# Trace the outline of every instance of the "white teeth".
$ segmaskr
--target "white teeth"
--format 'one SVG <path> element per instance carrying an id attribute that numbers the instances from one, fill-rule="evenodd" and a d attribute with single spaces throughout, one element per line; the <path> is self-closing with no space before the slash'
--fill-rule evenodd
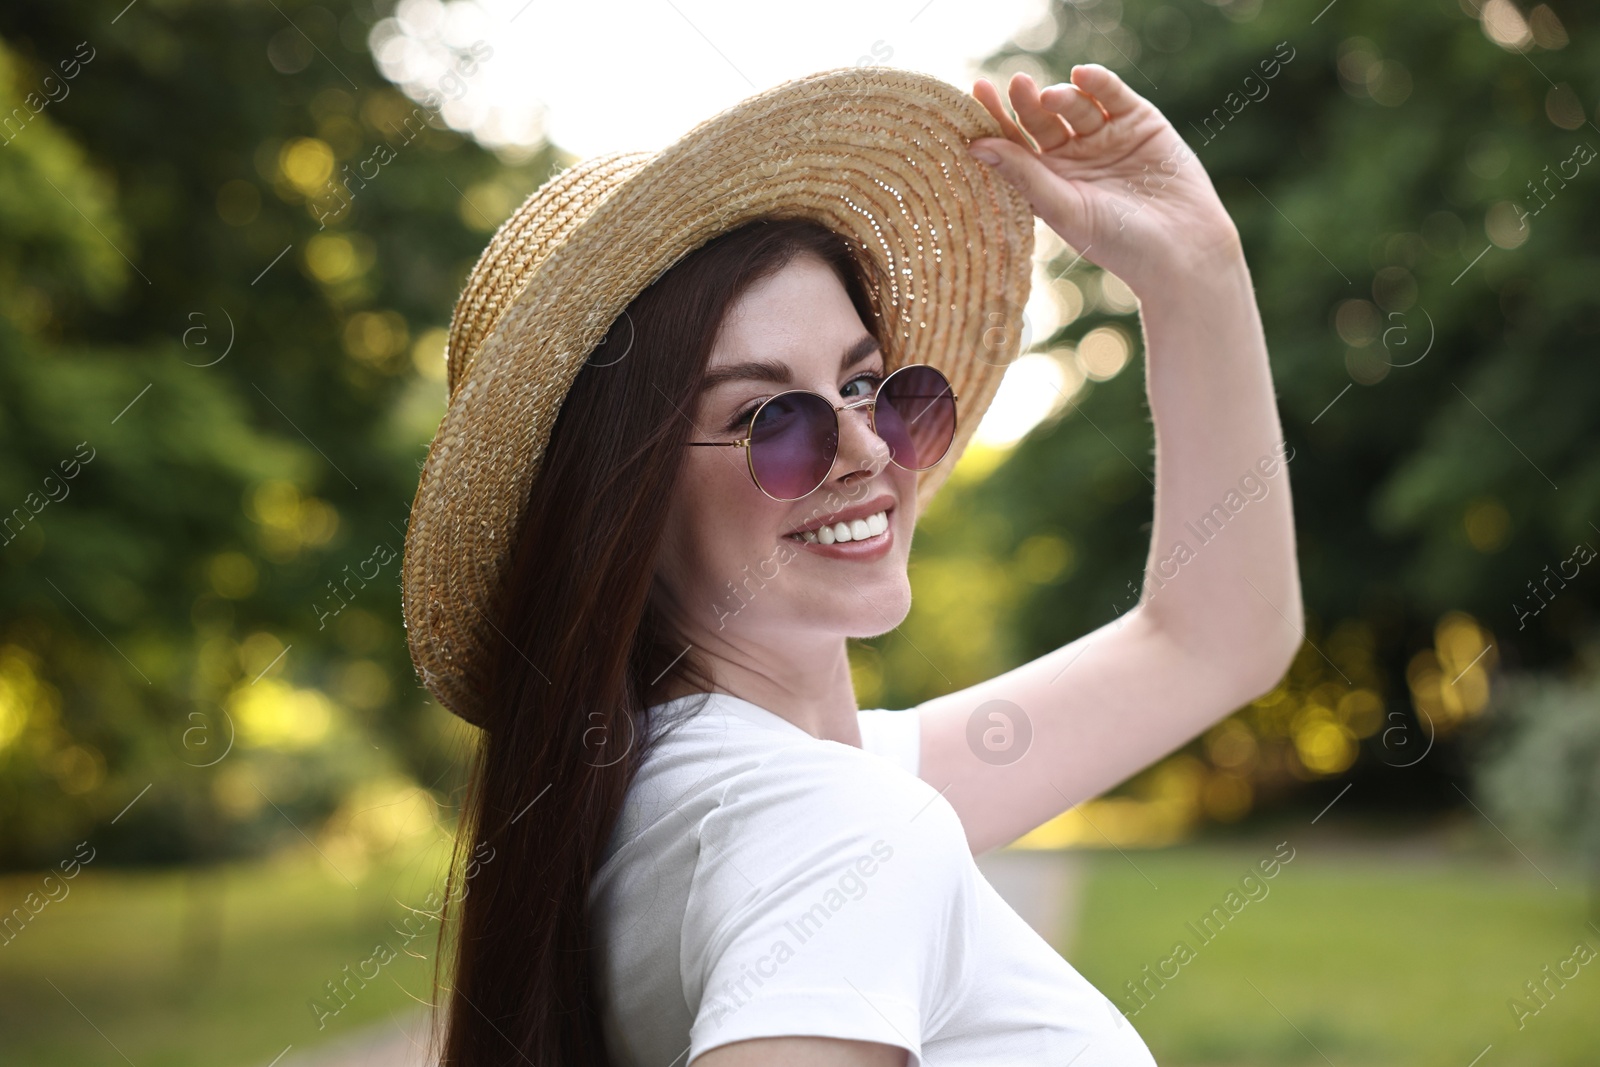
<path id="1" fill-rule="evenodd" d="M 863 540 L 880 535 L 889 527 L 886 511 L 881 511 L 862 519 L 856 519 L 849 522 L 840 522 L 796 535 L 788 535 L 812 543 L 829 544 Z"/>

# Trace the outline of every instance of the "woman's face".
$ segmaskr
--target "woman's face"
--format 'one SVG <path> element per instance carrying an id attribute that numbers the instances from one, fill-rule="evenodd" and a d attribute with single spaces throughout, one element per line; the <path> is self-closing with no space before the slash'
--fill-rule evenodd
<path id="1" fill-rule="evenodd" d="M 782 503 L 767 496 L 752 482 L 743 448 L 687 447 L 677 494 L 672 502 L 656 578 L 671 602 L 663 606 L 685 640 L 703 649 L 754 642 L 777 650 L 785 637 L 870 637 L 894 629 L 909 611 L 908 555 L 915 518 L 916 473 L 890 462 L 888 445 L 874 433 L 865 407 L 839 413 L 839 451 L 824 483 L 807 497 Z M 810 389 L 838 404 L 869 395 L 885 374 L 884 359 L 834 271 L 813 255 L 800 255 L 779 271 L 751 287 L 731 308 L 708 363 L 708 386 L 698 399 L 691 441 L 737 441 L 748 433 L 750 412 L 761 400 L 788 389 Z M 853 527 L 851 540 L 828 545 L 791 536 L 797 531 L 817 529 L 826 521 Z"/>

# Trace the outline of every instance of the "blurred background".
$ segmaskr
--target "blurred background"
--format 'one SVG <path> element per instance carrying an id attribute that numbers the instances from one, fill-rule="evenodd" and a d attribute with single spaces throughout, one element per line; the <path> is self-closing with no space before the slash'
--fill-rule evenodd
<path id="1" fill-rule="evenodd" d="M 1162 1064 L 1593 1065 L 1600 1037 L 1600 365 L 1600 13 L 1579 2 L 1162 0 L 849 2 L 774 9 L 692 0 L 585 6 L 534 0 L 79 0 L 5 5 L 0 23 L 0 1064 L 407 1064 L 430 987 L 438 904 L 468 732 L 422 690 L 407 658 L 397 584 L 408 506 L 444 399 L 443 343 L 454 299 L 491 232 L 552 172 L 594 152 L 661 146 L 719 109 L 789 77 L 859 62 L 925 70 L 967 89 L 976 73 L 1062 81 L 1076 61 L 1107 64 L 1166 113 L 1200 158 L 1241 230 L 1266 327 L 1293 478 L 1308 624 L 1301 654 L 1279 686 L 1154 767 L 984 860 L 996 884 L 1131 1018 Z M 953 478 L 918 528 L 912 616 L 895 632 L 852 649 L 861 706 L 901 708 L 990 676 L 1112 621 L 1136 601 L 1149 545 L 1153 448 L 1136 299 L 1041 226 L 1028 344 Z"/>

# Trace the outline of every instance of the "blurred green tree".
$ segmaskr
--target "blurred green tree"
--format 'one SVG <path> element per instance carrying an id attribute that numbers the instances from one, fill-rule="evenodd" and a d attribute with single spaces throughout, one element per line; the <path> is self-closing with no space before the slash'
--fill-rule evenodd
<path id="1" fill-rule="evenodd" d="M 109 861 L 198 859 L 299 841 L 361 783 L 388 774 L 449 788 L 456 726 L 420 689 L 407 656 L 398 597 L 399 553 L 419 465 L 444 404 L 443 330 L 464 276 L 499 217 L 554 166 L 553 150 L 508 165 L 444 123 L 437 100 L 412 101 L 375 71 L 366 42 L 381 13 L 368 3 L 245 5 L 147 0 L 113 19 L 87 4 L 8 6 L 0 15 L 0 486 L 0 866 L 50 865 L 87 837 Z M 487 57 L 482 46 L 459 53 L 460 85 Z M 487 182 L 506 195 L 466 199 Z"/>
<path id="2" fill-rule="evenodd" d="M 1580 5 L 1440 0 L 1399 8 L 1369 0 L 1299 6 L 1244 0 L 1059 3 L 994 61 L 1002 82 L 1022 70 L 1043 84 L 1066 80 L 1074 63 L 1102 62 L 1163 110 L 1196 152 L 1238 225 L 1257 286 L 1288 445 L 1307 609 L 1308 643 L 1280 689 L 1206 734 L 1178 758 L 1205 760 L 1190 797 L 1196 815 L 1228 820 L 1289 795 L 1320 808 L 1335 792 L 1307 784 L 1347 776 L 1360 783 L 1344 805 L 1459 805 L 1452 783 L 1464 777 L 1458 728 L 1483 710 L 1496 661 L 1526 669 L 1561 665 L 1595 624 L 1596 575 L 1586 570 L 1550 597 L 1549 569 L 1600 534 L 1600 285 L 1598 163 L 1600 34 L 1594 9 Z M 936 501 L 920 530 L 914 564 L 919 597 L 902 631 L 861 652 L 860 669 L 878 705 L 900 707 L 977 681 L 1112 621 L 1138 598 L 1151 528 L 1153 444 L 1137 315 L 1125 287 L 1064 246 L 1036 279 L 1034 348 L 1057 361 L 1062 404 L 1006 456 L 975 460 L 996 468 Z"/>

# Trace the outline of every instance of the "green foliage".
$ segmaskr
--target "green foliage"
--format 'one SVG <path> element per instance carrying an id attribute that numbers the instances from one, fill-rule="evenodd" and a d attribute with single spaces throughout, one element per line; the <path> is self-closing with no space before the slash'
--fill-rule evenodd
<path id="1" fill-rule="evenodd" d="M 398 599 L 399 554 L 419 463 L 444 404 L 442 333 L 461 283 L 496 220 L 466 209 L 462 192 L 492 179 L 518 200 L 554 165 L 552 152 L 509 167 L 409 101 L 376 72 L 365 48 L 375 9 L 146 0 L 117 20 L 89 5 L 10 5 L 0 17 L 0 497 L 0 751 L 0 866 L 47 866 L 91 838 L 108 860 L 197 858 L 260 849 L 310 833 L 359 782 L 394 772 L 448 789 L 458 728 L 418 685 L 406 652 Z M 318 221 L 331 181 L 386 143 L 395 156 L 335 214 Z M 284 61 L 286 41 L 305 52 L 306 63 Z"/>
<path id="2" fill-rule="evenodd" d="M 1526 31 L 1519 44 L 1496 44 L 1473 4 L 1442 0 L 1400 7 L 1358 0 L 1308 6 L 1127 0 L 1051 8 L 1057 32 L 1006 52 L 1001 71 L 1028 70 L 1042 85 L 1066 79 L 1074 62 L 1103 62 L 1159 107 L 1196 151 L 1239 228 L 1257 289 L 1288 444 L 1311 648 L 1304 657 L 1345 690 L 1321 652 L 1397 714 L 1415 701 L 1408 730 L 1427 735 L 1437 680 L 1418 697 L 1414 661 L 1453 612 L 1476 621 L 1509 666 L 1562 664 L 1595 623 L 1595 575 L 1585 573 L 1534 617 L 1530 583 L 1600 529 L 1600 360 L 1600 260 L 1592 237 L 1600 230 L 1600 159 L 1580 164 L 1579 144 L 1600 150 L 1600 22 L 1592 8 L 1570 3 L 1493 17 L 1495 32 Z M 897 664 L 978 662 L 992 674 L 1112 621 L 1135 600 L 1149 548 L 1154 446 L 1136 317 L 1094 298 L 1101 272 L 1067 248 L 1049 268 L 1089 297 L 1085 310 L 1035 347 L 1066 354 L 1093 329 L 1117 323 L 1136 350 L 1120 374 L 1082 385 L 1058 417 L 1039 425 L 989 478 L 953 490 L 918 531 L 917 580 L 938 584 L 940 571 L 981 554 L 1006 567 L 1041 537 L 1057 541 L 1071 563 L 1045 580 L 1021 581 L 995 626 L 970 628 L 953 651 L 919 601 L 903 631 L 916 656 L 886 640 L 884 657 Z M 1459 752 L 1449 740 L 1415 768 L 1380 750 L 1387 731 L 1371 732 L 1352 773 L 1376 776 L 1357 796 L 1452 804 Z M 903 706 L 979 679 L 971 674 L 946 678 L 924 666 L 878 695 L 881 706 Z M 1341 631 L 1357 635 L 1363 680 L 1335 648 Z M 1529 184 L 1550 181 L 1541 201 Z M 1327 776 L 1299 765 L 1300 778 Z"/>

